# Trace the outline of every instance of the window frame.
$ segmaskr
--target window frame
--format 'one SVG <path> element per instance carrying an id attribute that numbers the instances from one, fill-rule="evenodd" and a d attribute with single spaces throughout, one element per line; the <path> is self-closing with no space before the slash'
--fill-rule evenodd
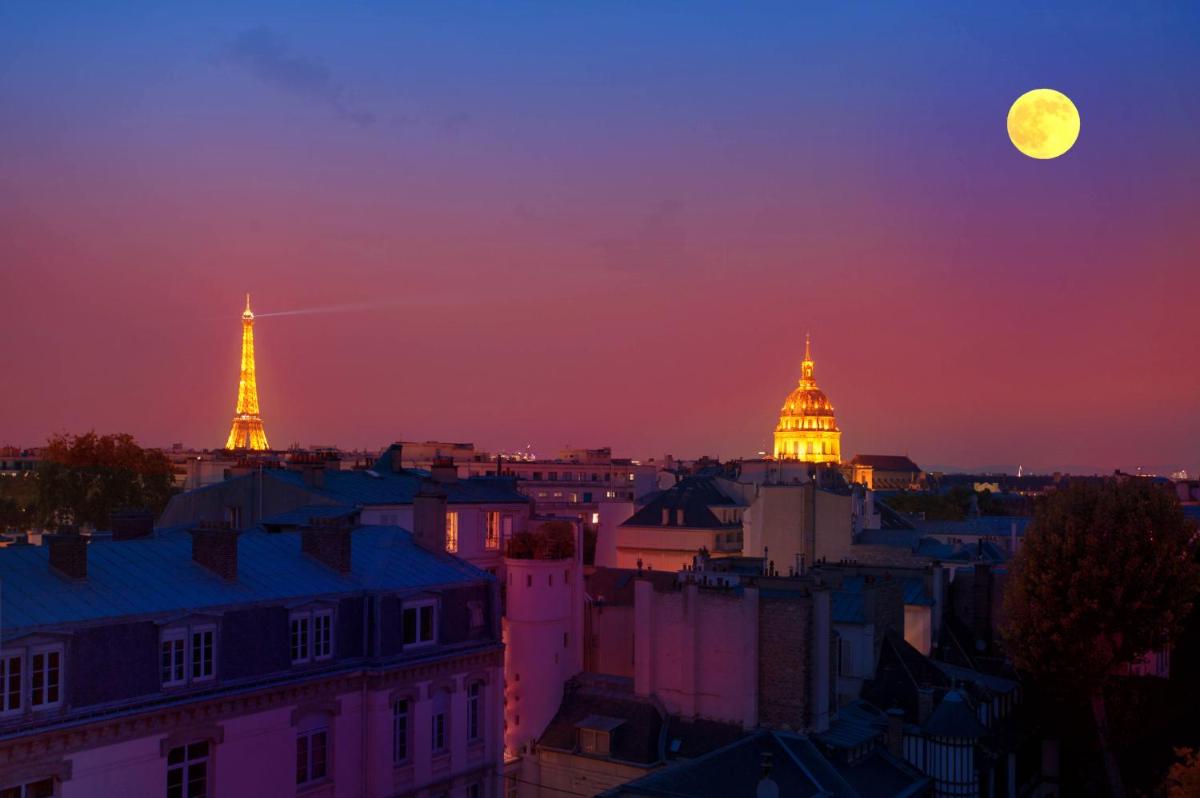
<path id="1" fill-rule="evenodd" d="M 209 739 L 197 739 L 193 741 L 176 745 L 162 753 L 166 763 L 167 796 L 172 796 L 170 781 L 172 771 L 177 770 L 181 771 L 180 798 L 188 798 L 188 770 L 191 765 L 203 763 L 205 770 L 205 779 L 203 795 L 208 796 L 213 795 L 213 753 L 214 741 Z M 193 759 L 189 757 L 189 749 L 203 743 L 206 747 L 204 755 Z M 176 751 L 182 751 L 182 761 L 173 764 L 170 761 L 170 755 Z"/>
<path id="2" fill-rule="evenodd" d="M 311 641 L 312 633 L 312 612 L 308 610 L 289 612 L 288 638 L 289 642 L 289 660 L 292 666 L 310 663 L 312 659 Z M 302 634 L 296 635 L 296 624 L 303 624 Z"/>
<path id="3" fill-rule="evenodd" d="M 53 710 L 62 706 L 65 689 L 65 646 L 61 644 L 44 644 L 28 648 L 28 705 L 31 711 L 38 712 Z M 57 655 L 56 681 L 54 685 L 57 695 L 55 701 L 44 701 L 36 704 L 33 699 L 34 683 L 33 679 L 37 673 L 32 662 L 36 656 L 53 655 Z M 48 684 L 42 686 L 44 692 L 48 693 L 50 688 Z M 49 674 L 50 668 L 43 669 L 43 674 Z"/>
<path id="4" fill-rule="evenodd" d="M 166 627 L 160 631 L 159 649 L 160 685 L 164 688 L 187 686 L 190 670 L 190 660 L 188 655 L 189 635 L 189 630 L 187 626 Z M 169 644 L 171 648 L 170 659 L 170 675 L 179 674 L 177 678 L 167 678 L 166 667 L 164 660 L 165 650 Z M 178 661 L 174 656 L 178 652 Z"/>
<path id="5" fill-rule="evenodd" d="M 392 758 L 393 766 L 397 767 L 409 764 L 412 760 L 412 727 L 414 716 L 415 702 L 412 696 L 406 695 L 392 697 Z M 400 757 L 400 741 L 403 737 L 403 751 Z M 402 703 L 405 709 L 400 713 L 399 708 Z"/>
<path id="6" fill-rule="evenodd" d="M 467 707 L 467 742 L 473 744 L 482 743 L 484 739 L 483 725 L 484 721 L 484 706 L 485 684 L 481 679 L 473 679 L 467 685 L 467 697 L 466 701 Z"/>
<path id="7" fill-rule="evenodd" d="M 457 554 L 460 547 L 460 520 L 458 511 L 446 511 L 446 527 L 445 532 L 446 544 L 445 549 L 448 553 Z"/>
<path id="8" fill-rule="evenodd" d="M 313 661 L 324 661 L 334 658 L 334 610 L 331 608 L 313 609 L 310 627 L 311 640 L 310 651 Z M 322 642 L 318 634 L 318 620 L 325 622 L 327 635 L 324 641 L 324 651 L 320 643 Z"/>
<path id="9" fill-rule="evenodd" d="M 304 729 L 296 729 L 296 787 L 300 789 L 331 780 L 330 772 L 331 766 L 330 726 L 327 725 Z M 322 738 L 323 759 L 322 763 L 322 772 L 319 776 L 313 774 L 315 759 L 313 741 L 318 737 Z M 301 779 L 300 761 L 300 748 L 302 739 L 305 741 L 305 759 L 304 770 L 305 778 Z"/>
<path id="10" fill-rule="evenodd" d="M 401 642 L 402 650 L 406 650 L 436 645 L 438 640 L 438 603 L 436 599 L 422 599 L 403 602 L 401 608 Z M 407 624 L 405 617 L 409 610 L 413 610 L 416 614 L 414 642 L 408 642 L 406 628 Z M 421 633 L 422 626 L 421 617 L 421 611 L 426 608 L 430 609 L 430 637 L 422 640 Z"/>
<path id="11" fill-rule="evenodd" d="M 5 650 L 0 656 L 0 715 L 5 717 L 22 714 L 27 705 L 25 694 L 25 684 L 27 669 L 25 660 L 27 653 L 24 649 Z M 9 699 L 12 694 L 10 683 L 13 677 L 10 667 L 11 662 L 17 662 L 15 701 L 16 706 L 9 706 Z"/>
<path id="12" fill-rule="evenodd" d="M 187 638 L 188 646 L 191 650 L 187 652 L 187 662 L 189 666 L 187 671 L 190 682 L 207 682 L 216 680 L 218 648 L 218 641 L 217 626 L 213 624 L 200 624 L 188 627 Z M 209 673 L 203 673 L 204 660 L 203 655 L 204 645 L 200 644 L 200 659 L 197 661 L 196 646 L 196 638 L 206 634 L 211 635 L 210 655 L 208 663 L 209 667 Z M 197 676 L 195 668 L 200 667 L 201 673 Z"/>
<path id="13" fill-rule="evenodd" d="M 500 546 L 502 520 L 501 519 L 502 515 L 500 511 L 496 510 L 487 510 L 485 514 L 485 550 L 498 550 Z"/>

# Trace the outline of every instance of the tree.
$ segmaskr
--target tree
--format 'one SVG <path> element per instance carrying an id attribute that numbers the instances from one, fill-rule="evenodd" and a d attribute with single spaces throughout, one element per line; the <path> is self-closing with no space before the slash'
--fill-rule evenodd
<path id="1" fill-rule="evenodd" d="M 1200 794 L 1200 752 L 1194 749 L 1182 748 L 1177 748 L 1175 752 L 1179 760 L 1171 766 L 1165 781 L 1163 792 L 1170 798 L 1192 798 Z"/>
<path id="2" fill-rule="evenodd" d="M 158 514 L 165 506 L 173 490 L 173 474 L 170 462 L 160 450 L 142 449 L 129 434 L 98 435 L 90 432 L 79 436 L 59 434 L 49 440 L 37 473 L 37 503 L 39 519 L 44 526 L 67 523 L 103 528 L 108 526 L 113 512 L 126 508 L 146 508 Z"/>
<path id="3" fill-rule="evenodd" d="M 506 553 L 507 557 L 517 559 L 531 559 L 552 560 L 572 558 L 575 553 L 574 526 L 568 521 L 551 521 L 542 524 L 537 530 L 518 533 L 511 538 Z"/>
<path id="4" fill-rule="evenodd" d="M 1007 584 L 1005 600 L 1009 619 L 1002 633 L 1006 647 L 1016 666 L 1035 680 L 1062 690 L 1077 690 L 1090 702 L 1110 785 L 1116 796 L 1123 792 L 1117 763 L 1109 746 L 1103 688 L 1115 671 L 1170 643 L 1180 631 L 1200 588 L 1194 556 L 1195 526 L 1185 518 L 1176 498 L 1139 479 L 1122 481 L 1076 482 L 1040 500 Z"/>

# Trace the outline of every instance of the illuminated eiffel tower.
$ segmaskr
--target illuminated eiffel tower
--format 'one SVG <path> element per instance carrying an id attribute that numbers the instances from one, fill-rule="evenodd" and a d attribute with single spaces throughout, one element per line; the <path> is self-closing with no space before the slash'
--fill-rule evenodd
<path id="1" fill-rule="evenodd" d="M 225 448 L 232 450 L 236 449 L 267 450 L 269 446 L 260 414 L 255 372 L 255 364 L 253 330 L 254 315 L 251 310 L 249 294 L 247 294 L 245 311 L 242 315 L 243 325 L 241 367 L 236 409 L 231 430 Z"/>

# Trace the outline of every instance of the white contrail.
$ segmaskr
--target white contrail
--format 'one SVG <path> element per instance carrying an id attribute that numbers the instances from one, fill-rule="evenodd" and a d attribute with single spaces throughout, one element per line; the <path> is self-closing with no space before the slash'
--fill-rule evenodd
<path id="1" fill-rule="evenodd" d="M 360 311 L 393 308 L 405 304 L 397 301 L 381 301 L 379 302 L 366 302 L 326 306 L 255 314 L 255 319 L 260 318 L 286 316 L 322 314 Z"/>

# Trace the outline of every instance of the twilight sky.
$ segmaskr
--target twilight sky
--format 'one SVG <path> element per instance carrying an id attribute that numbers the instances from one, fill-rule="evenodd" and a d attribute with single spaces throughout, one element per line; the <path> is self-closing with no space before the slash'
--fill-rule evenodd
<path id="1" fill-rule="evenodd" d="M 470 440 L 489 448 L 611 445 L 624 455 L 750 455 L 768 446 L 780 405 L 798 377 L 805 330 L 812 332 L 817 379 L 837 408 L 845 453 L 907 453 L 924 465 L 1177 469 L 1200 466 L 1200 376 L 1194 363 L 1200 202 L 1200 6 L 1193 3 L 920 4 L 768 3 L 113 3 L 76 6 L 8 0 L 0 11 L 0 444 L 38 444 L 54 431 L 130 431 L 146 444 L 222 445 L 234 410 L 243 293 L 261 313 L 337 304 L 353 311 L 262 318 L 256 326 L 260 397 L 270 442 L 379 447 L 396 438 Z M 1007 140 L 1004 115 L 1017 95 L 1043 85 L 1065 92 L 1081 110 L 1082 130 L 1074 150 L 1052 162 L 1022 157 Z"/>

